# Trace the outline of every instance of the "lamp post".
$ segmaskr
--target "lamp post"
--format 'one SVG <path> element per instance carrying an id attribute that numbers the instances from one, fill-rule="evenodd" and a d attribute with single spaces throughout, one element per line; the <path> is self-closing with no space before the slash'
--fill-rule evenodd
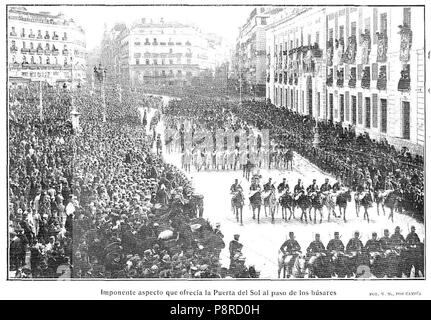
<path id="1" fill-rule="evenodd" d="M 76 106 L 74 102 L 73 84 L 74 80 L 73 76 L 73 72 L 74 64 L 72 59 L 71 68 L 71 106 L 72 110 L 70 114 L 71 114 L 71 117 L 72 127 L 75 132 L 79 132 L 79 121 L 80 113 L 76 110 Z M 80 89 L 80 85 L 79 83 L 79 87 Z"/>
<path id="2" fill-rule="evenodd" d="M 106 72 L 107 72 L 106 68 L 103 68 L 101 63 L 100 62 L 98 67 L 95 66 L 94 69 L 94 74 L 95 76 L 99 81 L 101 85 L 101 94 L 103 110 L 103 115 L 102 122 L 105 123 L 106 121 L 106 107 L 104 82 L 106 79 Z"/>

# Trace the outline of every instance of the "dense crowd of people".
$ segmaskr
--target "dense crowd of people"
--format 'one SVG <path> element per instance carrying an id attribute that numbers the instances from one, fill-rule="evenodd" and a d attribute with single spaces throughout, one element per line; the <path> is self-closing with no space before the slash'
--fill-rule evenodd
<path id="1" fill-rule="evenodd" d="M 390 188 L 401 190 L 404 208 L 422 218 L 424 190 L 423 157 L 411 155 L 406 149 L 397 150 L 386 142 L 374 141 L 364 134 L 356 135 L 353 128 L 346 128 L 331 122 L 316 122 L 311 118 L 264 102 L 244 101 L 241 106 L 226 99 L 205 98 L 189 94 L 180 100 L 172 100 L 168 106 L 148 120 L 146 111 L 143 120 L 139 108 L 158 108 L 161 104 L 160 98 L 129 90 L 76 88 L 73 93 L 69 89 L 31 83 L 27 87 L 9 89 L 9 200 L 10 270 L 15 272 L 15 277 L 42 278 L 50 277 L 105 278 L 189 278 L 256 277 L 255 268 L 247 268 L 240 253 L 232 255 L 229 271 L 220 266 L 220 253 L 225 245 L 219 226 L 213 226 L 203 218 L 203 197 L 195 192 L 191 183 L 181 170 L 164 162 L 159 154 L 151 151 L 154 144 L 160 145 L 154 129 L 160 119 L 161 112 L 167 115 L 167 126 L 174 126 L 175 122 L 169 123 L 169 117 L 193 117 L 205 130 L 227 129 L 236 130 L 269 129 L 274 146 L 291 149 L 353 188 L 363 185 L 377 190 Z M 73 129 L 70 113 L 74 108 L 82 116 L 79 132 Z M 152 127 L 153 133 L 147 136 L 142 121 Z M 316 127 L 320 138 L 315 140 Z"/>
<path id="2" fill-rule="evenodd" d="M 138 107 L 154 107 L 160 104 L 160 98 L 144 96 L 136 92 L 105 92 L 106 108 L 100 92 L 93 92 L 88 88 L 76 88 L 73 95 L 65 88 L 42 87 L 43 104 L 42 117 L 39 108 L 39 92 L 31 84 L 29 88 L 10 88 L 9 151 L 9 204 L 10 270 L 15 272 L 15 277 L 26 278 L 68 277 L 81 278 L 192 278 L 249 277 L 248 269 L 241 258 L 230 270 L 221 268 L 219 256 L 225 245 L 219 226 L 213 226 L 203 218 L 203 197 L 195 193 L 190 181 L 181 170 L 164 162 L 160 156 L 151 151 L 156 136 L 148 136 L 141 123 Z M 70 119 L 72 104 L 82 116 L 78 135 L 73 128 Z M 154 119 L 147 119 L 154 126 L 161 117 L 156 111 Z M 105 112 L 107 122 L 102 121 Z"/>
<path id="3" fill-rule="evenodd" d="M 372 140 L 366 133 L 357 135 L 353 126 L 344 127 L 339 123 L 335 123 L 331 121 L 315 121 L 310 115 L 302 115 L 292 110 L 277 107 L 269 102 L 245 101 L 240 105 L 224 100 L 207 98 L 200 96 L 189 96 L 180 100 L 173 100 L 165 111 L 166 114 L 175 117 L 192 117 L 202 123 L 206 123 L 209 128 L 231 128 L 232 130 L 255 127 L 260 130 L 269 128 L 271 141 L 278 148 L 285 148 L 295 151 L 325 171 L 341 179 L 343 183 L 353 190 L 366 188 L 372 190 L 392 189 L 401 193 L 402 208 L 422 221 L 424 206 L 424 190 L 423 157 L 419 155 L 413 156 L 406 147 L 399 151 L 385 140 L 379 141 Z M 319 140 L 314 139 L 317 131 Z M 273 148 L 270 152 L 278 152 Z"/>

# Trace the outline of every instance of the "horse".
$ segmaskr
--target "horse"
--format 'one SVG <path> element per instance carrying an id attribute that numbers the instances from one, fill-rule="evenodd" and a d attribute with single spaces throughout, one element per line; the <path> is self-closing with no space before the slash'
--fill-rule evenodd
<path id="1" fill-rule="evenodd" d="M 279 200 L 282 210 L 282 216 L 285 221 L 287 221 L 287 211 L 288 209 L 290 213 L 290 215 L 288 219 L 289 220 L 293 217 L 294 219 L 294 210 L 295 202 L 293 197 L 291 193 L 289 192 L 285 192 L 280 196 Z"/>
<path id="2" fill-rule="evenodd" d="M 271 216 L 271 220 L 273 224 L 274 220 L 274 217 L 277 204 L 277 202 L 275 192 L 272 188 L 270 191 L 266 193 L 263 197 L 264 201 L 264 206 L 265 218 L 267 215 L 267 208 L 269 208 L 269 212 Z"/>
<path id="3" fill-rule="evenodd" d="M 333 252 L 331 255 L 331 261 L 330 259 L 331 269 L 331 274 L 336 276 L 340 278 L 344 278 L 351 275 L 350 273 L 349 266 L 348 258 L 345 254 L 344 252 Z"/>
<path id="4" fill-rule="evenodd" d="M 307 266 L 305 256 L 300 252 L 294 252 L 291 254 L 286 254 L 279 249 L 278 260 L 278 278 L 280 278 L 281 271 L 283 271 L 283 278 L 288 278 L 291 276 L 298 278 L 303 278 L 306 273 Z"/>
<path id="5" fill-rule="evenodd" d="M 402 201 L 401 194 L 397 191 L 392 191 L 384 198 L 382 208 L 383 206 L 383 212 L 385 212 L 384 209 L 385 206 L 389 208 L 390 209 L 390 213 L 388 217 L 388 221 L 390 218 L 393 223 L 394 211 L 395 209 L 401 207 L 401 199 Z"/>
<path id="6" fill-rule="evenodd" d="M 291 277 L 294 278 L 305 278 L 309 274 L 307 270 L 307 262 L 305 256 L 301 254 L 299 254 L 296 258 L 293 264 Z"/>
<path id="7" fill-rule="evenodd" d="M 261 194 L 260 190 L 255 190 L 253 194 L 249 197 L 251 208 L 252 208 L 253 218 L 254 219 L 256 218 L 255 213 L 256 208 L 258 213 L 257 216 L 258 224 L 260 221 L 260 214 L 262 202 Z"/>
<path id="8" fill-rule="evenodd" d="M 243 213 L 244 199 L 244 195 L 242 191 L 240 190 L 239 190 L 234 193 L 233 192 L 232 203 L 234 213 L 236 217 L 237 223 L 239 219 L 239 221 L 242 226 L 243 224 Z"/>
<path id="9" fill-rule="evenodd" d="M 307 208 L 308 210 L 311 206 L 311 198 L 302 191 L 295 197 L 297 198 L 295 201 L 295 207 L 298 206 L 301 210 L 301 215 L 300 219 L 302 222 L 304 217 L 305 218 L 305 222 L 309 222 L 307 220 Z"/>
<path id="10" fill-rule="evenodd" d="M 312 219 L 311 214 L 311 210 L 314 209 L 314 223 L 316 223 L 316 211 L 318 210 L 320 214 L 320 223 L 322 223 L 323 217 L 322 208 L 323 210 L 324 202 L 324 195 L 320 192 L 315 192 L 314 194 L 312 193 L 309 195 L 308 196 L 310 200 L 311 204 L 309 211 L 309 217 L 311 222 Z"/>
<path id="11" fill-rule="evenodd" d="M 355 195 L 355 201 L 357 217 L 359 217 L 360 206 L 364 207 L 364 221 L 366 218 L 369 223 L 369 219 L 368 208 L 372 207 L 373 199 L 373 195 L 372 197 L 371 191 L 366 191 L 359 193 L 357 192 Z"/>
<path id="12" fill-rule="evenodd" d="M 328 212 L 328 222 L 330 221 L 330 217 L 331 213 L 332 213 L 334 217 L 337 217 L 336 212 L 335 214 L 336 200 L 338 194 L 335 192 L 329 193 L 331 192 L 323 192 L 324 198 L 323 205 L 327 208 Z"/>
<path id="13" fill-rule="evenodd" d="M 294 157 L 293 151 L 294 150 L 290 149 L 286 152 L 285 157 L 285 161 L 287 168 L 285 169 L 289 170 L 289 162 L 290 164 L 290 168 L 291 168 L 290 170 L 293 170 L 293 155 Z"/>
<path id="14" fill-rule="evenodd" d="M 344 223 L 345 222 L 347 222 L 346 217 L 346 213 L 347 203 L 351 201 L 352 200 L 351 195 L 351 190 L 349 189 L 345 190 L 347 191 L 343 191 L 337 194 L 336 199 L 336 205 L 339 207 L 340 217 L 343 216 Z M 343 215 L 342 213 L 343 210 Z M 328 217 L 329 219 L 329 214 Z"/>
<path id="15" fill-rule="evenodd" d="M 322 252 L 323 253 L 318 253 L 314 254 L 315 258 L 314 260 L 309 259 L 308 263 L 309 277 L 312 278 L 331 278 L 331 270 L 330 259 L 326 254 Z M 314 262 L 309 262 L 312 261 Z"/>

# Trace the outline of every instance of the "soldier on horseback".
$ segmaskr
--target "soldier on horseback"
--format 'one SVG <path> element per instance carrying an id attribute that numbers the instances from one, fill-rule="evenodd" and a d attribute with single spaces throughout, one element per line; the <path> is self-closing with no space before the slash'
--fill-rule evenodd
<path id="1" fill-rule="evenodd" d="M 404 263 L 405 257 L 405 251 L 406 247 L 405 246 L 406 242 L 404 237 L 400 232 L 400 226 L 396 226 L 394 234 L 390 238 L 390 252 L 389 259 L 388 263 L 392 270 L 390 276 L 395 276 L 401 279 L 403 270 L 405 269 Z"/>
<path id="2" fill-rule="evenodd" d="M 259 219 L 261 207 L 261 191 L 262 189 L 259 183 L 259 181 L 258 176 L 253 176 L 251 185 L 250 186 L 250 194 L 249 198 L 253 213 L 253 219 L 255 219 L 255 209 L 259 210 L 258 211 L 258 221 L 259 223 Z"/>
<path id="3" fill-rule="evenodd" d="M 236 216 L 237 222 L 239 219 L 242 226 L 242 213 L 244 202 L 244 198 L 242 186 L 238 183 L 238 179 L 235 179 L 235 183 L 231 186 L 230 191 L 232 196 L 231 200 L 231 204 L 233 213 Z M 237 215 L 239 214 L 240 216 Z"/>
<path id="4" fill-rule="evenodd" d="M 419 269 L 423 273 L 422 265 L 423 257 L 421 253 L 422 244 L 418 236 L 415 231 L 415 227 L 413 225 L 411 228 L 411 232 L 407 235 L 406 240 L 406 268 L 405 272 L 408 277 L 412 266 L 414 267 L 415 271 L 415 277 L 419 277 Z"/>
<path id="5" fill-rule="evenodd" d="M 320 234 L 316 234 L 315 236 L 315 240 L 311 242 L 308 248 L 307 249 L 307 255 L 309 256 L 309 260 L 308 265 L 309 263 L 310 271 L 312 276 L 317 274 L 316 273 L 315 267 L 316 261 L 317 259 L 326 257 L 326 251 L 325 247 L 321 241 L 320 238 Z"/>
<path id="6" fill-rule="evenodd" d="M 349 264 L 350 273 L 356 272 L 356 269 L 361 262 L 363 248 L 363 244 L 359 237 L 360 233 L 356 231 L 353 238 L 349 240 L 349 241 L 346 247 L 346 253 L 348 254 Z"/>
<path id="7" fill-rule="evenodd" d="M 329 180 L 327 177 L 325 180 L 325 183 L 321 185 L 320 190 L 323 194 L 328 194 L 329 192 L 332 188 L 329 182 Z"/>
<path id="8" fill-rule="evenodd" d="M 313 181 L 311 185 L 307 188 L 308 197 L 310 198 L 311 202 L 310 210 L 309 211 L 309 215 L 310 221 L 312 220 L 311 213 L 312 208 L 314 208 L 314 223 L 316 223 L 316 211 L 319 210 L 321 216 L 320 223 L 322 222 L 323 216 L 322 212 L 323 204 L 323 197 L 319 190 L 319 188 L 316 182 L 316 179 L 313 179 Z"/>
<path id="9" fill-rule="evenodd" d="M 301 248 L 299 244 L 295 239 L 294 232 L 289 232 L 289 239 L 287 240 L 282 244 L 280 248 L 280 252 L 282 256 L 282 263 L 284 268 L 286 268 L 287 273 L 288 277 L 291 273 L 291 269 L 293 265 L 294 259 L 300 254 L 301 250 Z"/>
<path id="10" fill-rule="evenodd" d="M 281 194 L 285 192 L 289 192 L 289 186 L 287 182 L 286 183 L 286 178 L 283 178 L 283 180 L 277 187 L 278 193 Z"/>
<path id="11" fill-rule="evenodd" d="M 344 250 L 345 248 L 343 243 L 340 239 L 339 234 L 339 232 L 334 232 L 334 239 L 331 239 L 328 244 L 326 249 L 330 255 L 334 268 L 333 269 L 332 274 L 336 273 L 339 276 L 344 275 L 345 271 L 344 254 Z"/>
<path id="12" fill-rule="evenodd" d="M 383 277 L 385 272 L 386 262 L 384 255 L 384 250 L 382 247 L 382 241 L 377 240 L 377 232 L 372 232 L 372 238 L 366 242 L 364 249 L 366 253 L 369 260 L 370 266 L 370 270 L 372 274 L 379 278 Z"/>
<path id="13" fill-rule="evenodd" d="M 301 179 L 298 179 L 298 182 L 296 186 L 295 184 L 294 191 L 294 198 L 296 202 L 298 200 L 300 195 L 303 194 L 304 194 L 305 190 L 302 182 Z"/>
<path id="14" fill-rule="evenodd" d="M 317 193 L 318 191 L 319 193 L 319 188 L 316 182 L 316 179 L 313 179 L 313 181 L 311 185 L 307 188 L 307 193 L 312 197 L 310 198 L 314 199 Z"/>

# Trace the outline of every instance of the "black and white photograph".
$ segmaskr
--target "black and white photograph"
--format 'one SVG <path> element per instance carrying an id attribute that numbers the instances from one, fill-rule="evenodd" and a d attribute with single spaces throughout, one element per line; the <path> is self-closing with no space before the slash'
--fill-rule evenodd
<path id="1" fill-rule="evenodd" d="M 426 4 L 406 3 L 363 4 L 231 3 L 159 3 L 5 3 L 4 61 L 5 119 L 5 178 L 3 189 L 7 246 L 3 267 L 9 285 L 62 280 L 100 286 L 126 280 L 140 282 L 140 286 L 172 283 L 181 287 L 199 281 L 202 287 L 216 283 L 220 288 L 264 280 L 282 286 L 348 282 L 351 291 L 357 284 L 381 286 L 389 280 L 398 280 L 415 290 L 411 280 L 426 280 L 425 176 L 427 69 L 429 53 L 426 48 Z"/>

